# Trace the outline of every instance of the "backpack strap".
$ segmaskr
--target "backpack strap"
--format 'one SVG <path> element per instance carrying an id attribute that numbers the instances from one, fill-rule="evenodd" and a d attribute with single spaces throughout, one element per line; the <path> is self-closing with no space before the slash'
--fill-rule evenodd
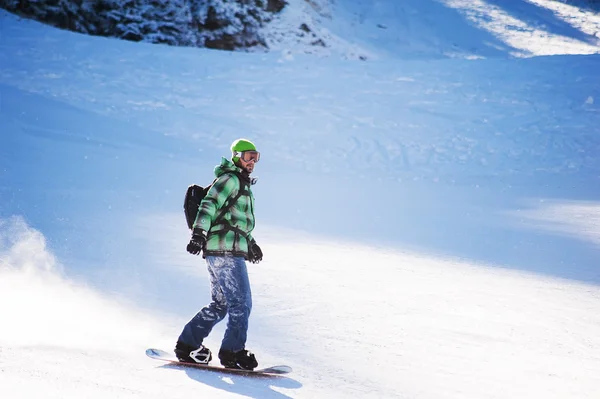
<path id="1" fill-rule="evenodd" d="M 242 196 L 248 193 L 248 191 L 245 187 L 242 176 L 236 172 L 229 172 L 237 176 L 239 181 L 240 185 L 238 192 L 234 197 L 230 198 L 226 205 L 221 208 L 219 213 L 212 223 L 213 226 L 221 225 L 222 228 L 214 231 L 230 230 L 242 235 L 247 239 L 249 235 L 240 229 L 236 227 L 230 225 L 223 219 L 225 214 L 229 211 L 238 200 Z"/>
<path id="2" fill-rule="evenodd" d="M 215 233 L 223 231 L 232 231 L 238 235 L 242 236 L 248 240 L 248 233 L 245 232 L 237 227 L 224 223 L 221 223 L 218 229 L 214 230 L 211 231 Z"/>

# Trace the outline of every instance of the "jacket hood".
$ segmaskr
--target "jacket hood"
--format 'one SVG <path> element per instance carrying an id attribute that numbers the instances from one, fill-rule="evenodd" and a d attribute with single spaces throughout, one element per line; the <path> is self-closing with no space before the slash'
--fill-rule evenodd
<path id="1" fill-rule="evenodd" d="M 221 163 L 214 168 L 214 173 L 217 178 L 227 173 L 234 173 L 242 178 L 242 180 L 251 185 L 256 184 L 258 178 L 253 178 L 243 169 L 237 166 L 230 160 L 222 156 Z"/>
<path id="2" fill-rule="evenodd" d="M 214 172 L 216 177 L 219 177 L 223 175 L 223 174 L 235 172 L 234 173 L 242 174 L 243 170 L 235 165 L 232 161 L 222 156 L 221 163 L 214 168 Z"/>

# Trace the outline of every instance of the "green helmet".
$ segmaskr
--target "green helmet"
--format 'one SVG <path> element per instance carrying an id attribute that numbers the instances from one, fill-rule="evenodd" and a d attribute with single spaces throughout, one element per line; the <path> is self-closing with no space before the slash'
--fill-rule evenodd
<path id="1" fill-rule="evenodd" d="M 231 146 L 232 156 L 232 161 L 236 163 L 239 159 L 238 153 L 244 151 L 257 151 L 256 146 L 250 141 L 246 139 L 238 139 L 233 142 Z"/>

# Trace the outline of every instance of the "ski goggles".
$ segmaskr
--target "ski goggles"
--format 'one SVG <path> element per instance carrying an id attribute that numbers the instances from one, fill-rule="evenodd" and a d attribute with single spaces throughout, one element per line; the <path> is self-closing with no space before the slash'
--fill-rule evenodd
<path id="1" fill-rule="evenodd" d="M 241 159 L 246 162 L 254 161 L 255 163 L 259 161 L 260 157 L 260 152 L 256 151 L 242 151 L 240 152 L 236 152 L 236 156 L 237 156 Z"/>

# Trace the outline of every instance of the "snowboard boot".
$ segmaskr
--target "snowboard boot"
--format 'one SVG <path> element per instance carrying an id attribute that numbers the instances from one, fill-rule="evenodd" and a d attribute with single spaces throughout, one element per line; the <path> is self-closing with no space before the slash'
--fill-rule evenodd
<path id="1" fill-rule="evenodd" d="M 212 359 L 212 354 L 210 350 L 202 345 L 198 348 L 188 345 L 178 340 L 174 351 L 176 356 L 180 362 L 193 363 L 208 364 Z"/>
<path id="2" fill-rule="evenodd" d="M 226 368 L 238 369 L 247 370 L 253 370 L 259 365 L 254 355 L 250 352 L 244 349 L 237 352 L 226 350 L 221 349 L 218 354 L 221 364 Z"/>

